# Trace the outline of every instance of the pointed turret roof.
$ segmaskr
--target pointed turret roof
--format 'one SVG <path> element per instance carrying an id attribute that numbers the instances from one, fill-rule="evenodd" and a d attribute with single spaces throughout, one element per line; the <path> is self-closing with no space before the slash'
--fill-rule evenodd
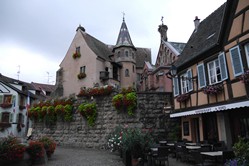
<path id="1" fill-rule="evenodd" d="M 131 39 L 127 26 L 125 22 L 125 21 L 124 17 L 123 20 L 120 30 L 119 34 L 115 47 L 125 46 L 129 46 L 134 47 L 134 46 Z"/>

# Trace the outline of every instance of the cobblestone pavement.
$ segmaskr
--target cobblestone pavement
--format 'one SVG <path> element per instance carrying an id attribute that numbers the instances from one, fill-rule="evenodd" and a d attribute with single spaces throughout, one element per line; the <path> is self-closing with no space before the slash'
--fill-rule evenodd
<path id="1" fill-rule="evenodd" d="M 76 148 L 62 147 L 58 146 L 55 152 L 52 156 L 52 158 L 48 160 L 47 164 L 44 165 L 49 166 L 124 166 L 123 162 L 118 153 L 113 153 L 109 151 L 103 150 L 90 149 L 80 148 Z M 169 165 L 172 166 L 183 166 L 192 165 L 178 161 L 175 160 L 177 159 L 169 157 Z M 147 166 L 147 164 L 144 165 Z"/>

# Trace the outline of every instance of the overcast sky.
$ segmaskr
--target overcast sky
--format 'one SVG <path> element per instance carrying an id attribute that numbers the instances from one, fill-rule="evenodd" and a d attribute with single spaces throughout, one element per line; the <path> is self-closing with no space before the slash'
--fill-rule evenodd
<path id="1" fill-rule="evenodd" d="M 202 20 L 204 19 L 225 2 L 225 0 L 128 0 L 124 1 L 114 0 L 0 0 L 0 73 L 11 78 L 19 79 L 26 82 L 34 82 L 55 84 L 56 72 L 69 47 L 76 32 L 76 28 L 81 24 L 85 28 L 87 33 L 107 44 L 115 45 L 121 25 L 124 11 L 125 19 L 133 44 L 137 47 L 142 47 L 151 48 L 152 54 L 152 63 L 155 63 L 160 41 L 160 36 L 157 30 L 163 16 L 163 21 L 168 27 L 168 41 L 179 42 L 187 42 L 194 28 L 194 23 L 193 21 L 196 15 Z"/>

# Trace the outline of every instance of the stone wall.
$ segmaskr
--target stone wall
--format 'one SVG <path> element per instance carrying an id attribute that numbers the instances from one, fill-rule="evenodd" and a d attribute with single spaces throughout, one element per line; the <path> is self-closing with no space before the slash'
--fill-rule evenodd
<path id="1" fill-rule="evenodd" d="M 101 97 L 97 97 L 92 100 L 96 101 L 98 114 L 94 127 L 88 126 L 86 120 L 81 117 L 79 113 L 74 114 L 74 120 L 71 122 L 66 122 L 58 121 L 55 125 L 48 127 L 43 123 L 39 122 L 33 123 L 34 132 L 33 132 L 34 138 L 39 136 L 46 135 L 53 137 L 57 142 L 59 144 L 64 146 L 98 148 L 105 148 L 107 144 L 107 137 L 109 133 L 113 131 L 116 126 L 123 125 L 127 125 L 130 127 L 144 128 L 153 129 L 156 138 L 160 138 L 161 137 L 165 139 L 168 133 L 169 120 L 169 116 L 165 114 L 163 110 L 165 106 L 170 106 L 171 102 L 171 93 L 138 93 L 137 108 L 135 112 L 134 116 L 129 116 L 127 113 L 121 112 L 118 113 L 112 105 L 112 98 L 114 94 L 109 96 Z M 75 109 L 81 103 L 87 99 L 78 99 L 75 105 Z"/>

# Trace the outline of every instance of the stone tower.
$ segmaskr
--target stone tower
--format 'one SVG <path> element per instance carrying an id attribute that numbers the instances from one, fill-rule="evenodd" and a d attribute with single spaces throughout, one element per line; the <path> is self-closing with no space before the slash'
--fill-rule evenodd
<path id="1" fill-rule="evenodd" d="M 119 78 L 121 87 L 123 88 L 132 87 L 136 88 L 136 49 L 133 44 L 124 18 L 123 19 L 123 20 L 118 37 L 116 44 L 113 49 L 115 62 L 121 65 L 122 67 L 119 74 L 120 74 Z"/>

